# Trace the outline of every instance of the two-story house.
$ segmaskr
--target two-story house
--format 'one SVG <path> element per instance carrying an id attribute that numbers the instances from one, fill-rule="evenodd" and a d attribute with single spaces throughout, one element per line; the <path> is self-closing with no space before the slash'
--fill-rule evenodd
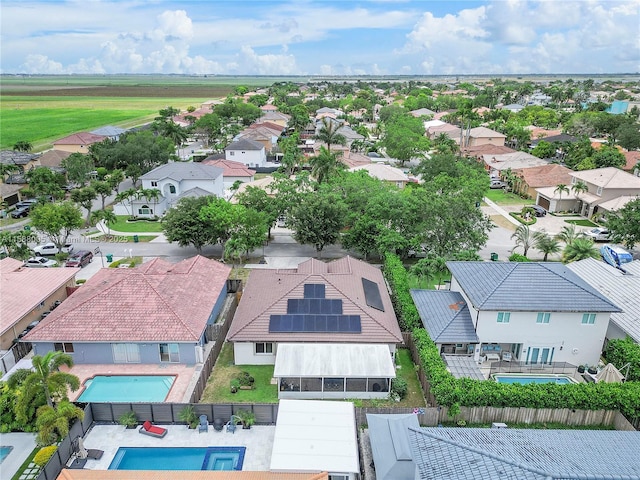
<path id="1" fill-rule="evenodd" d="M 596 364 L 600 356 L 612 313 L 622 310 L 564 265 L 551 262 L 463 262 L 455 261 L 446 263 L 452 274 L 450 291 L 412 290 L 411 293 L 425 328 L 443 353 L 473 355 L 476 361 L 499 359 L 508 351 L 510 359 L 530 364 L 548 364 L 554 362 L 566 362 L 573 365 Z"/>
<path id="2" fill-rule="evenodd" d="M 573 187 L 577 182 L 581 181 L 585 183 L 588 188 L 588 192 L 583 193 L 579 192 L 573 192 L 578 202 L 578 211 L 583 215 L 589 217 L 598 211 L 598 205 L 621 196 L 640 196 L 640 178 L 614 167 L 607 167 L 598 169 L 579 171 L 571 173 L 571 186 Z"/>
<path id="3" fill-rule="evenodd" d="M 238 140 L 231 143 L 225 149 L 225 159 L 228 160 L 242 163 L 251 168 L 259 168 L 264 167 L 267 161 L 265 146 L 261 143 L 247 138 L 239 138 Z"/>
<path id="4" fill-rule="evenodd" d="M 162 216 L 165 212 L 171 208 L 183 197 L 195 197 L 211 195 L 222 197 L 224 193 L 223 176 L 223 169 L 219 167 L 190 162 L 173 162 L 160 166 L 140 177 L 142 184 L 142 191 L 158 191 L 157 197 L 141 195 L 137 198 L 133 198 L 115 205 L 114 212 L 118 215 L 130 215 L 149 218 Z"/>

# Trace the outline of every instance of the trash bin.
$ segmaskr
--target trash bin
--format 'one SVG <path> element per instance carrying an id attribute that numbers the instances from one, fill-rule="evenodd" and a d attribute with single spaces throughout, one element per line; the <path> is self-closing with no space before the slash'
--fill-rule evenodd
<path id="1" fill-rule="evenodd" d="M 108 263 L 111 263 L 113 260 L 113 254 L 106 254 L 106 258 Z"/>
<path id="2" fill-rule="evenodd" d="M 491 253 L 490 257 L 492 261 L 497 261 L 498 259 L 498 253 Z"/>
<path id="3" fill-rule="evenodd" d="M 30 225 L 26 225 L 23 227 L 24 231 L 30 232 L 31 231 L 31 227 Z"/>
<path id="4" fill-rule="evenodd" d="M 137 235 L 133 235 L 133 239 L 134 243 L 138 243 L 139 241 L 139 236 Z"/>

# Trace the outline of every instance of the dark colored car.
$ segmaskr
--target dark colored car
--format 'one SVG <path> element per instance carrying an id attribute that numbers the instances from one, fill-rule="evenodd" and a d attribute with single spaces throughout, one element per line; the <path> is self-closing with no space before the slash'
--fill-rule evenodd
<path id="1" fill-rule="evenodd" d="M 24 207 L 19 207 L 12 211 L 11 213 L 11 217 L 15 219 L 25 217 L 27 217 L 29 213 L 30 209 L 28 206 L 22 206 Z"/>
<path id="2" fill-rule="evenodd" d="M 28 200 L 24 200 L 17 203 L 15 205 L 16 208 L 21 208 L 26 207 L 30 208 L 37 204 L 39 202 L 35 199 L 30 199 Z"/>
<path id="3" fill-rule="evenodd" d="M 542 217 L 546 215 L 547 213 L 546 209 L 538 205 L 530 205 L 530 206 L 534 211 L 535 216 L 538 217 Z"/>
<path id="4" fill-rule="evenodd" d="M 73 254 L 67 259 L 65 263 L 65 267 L 76 267 L 80 268 L 92 262 L 93 257 L 93 253 L 89 251 L 78 251 Z"/>

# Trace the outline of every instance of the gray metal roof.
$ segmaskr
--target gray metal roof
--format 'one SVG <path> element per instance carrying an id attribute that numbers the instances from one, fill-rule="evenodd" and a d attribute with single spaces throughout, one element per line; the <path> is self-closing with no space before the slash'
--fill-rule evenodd
<path id="1" fill-rule="evenodd" d="M 640 479 L 640 433 L 636 432 L 597 430 L 544 430 L 522 429 L 442 428 L 418 428 L 410 427 L 409 434 L 412 452 L 418 474 L 416 478 L 433 480 L 518 479 L 585 479 Z"/>
<path id="2" fill-rule="evenodd" d="M 111 137 L 117 137 L 126 132 L 126 130 L 116 126 L 108 125 L 89 132 L 96 135 L 101 135 Z"/>
<path id="3" fill-rule="evenodd" d="M 419 428 L 419 423 L 416 414 L 366 414 L 369 437 L 377 480 L 413 480 L 415 475 L 415 465 L 412 458 L 411 449 L 409 441 L 409 427 Z"/>
<path id="4" fill-rule="evenodd" d="M 434 343 L 477 343 L 479 340 L 475 330 L 468 306 L 462 295 L 458 292 L 443 290 L 411 290 L 410 293 L 417 308 L 423 324 Z"/>
<path id="5" fill-rule="evenodd" d="M 450 373 L 456 378 L 469 378 L 477 380 L 486 380 L 478 364 L 472 356 L 462 355 L 443 355 L 444 360 Z"/>
<path id="6" fill-rule="evenodd" d="M 232 151 L 245 150 L 261 150 L 265 148 L 263 144 L 253 140 L 245 138 L 241 138 L 233 142 L 226 147 L 225 146 L 225 151 L 234 150 Z"/>
<path id="7" fill-rule="evenodd" d="M 187 197 L 192 198 L 196 198 L 204 196 L 215 196 L 215 194 L 209 191 L 207 191 L 199 187 L 196 187 L 185 191 L 179 195 L 178 195 L 177 199 L 180 200 L 179 199 Z"/>
<path id="8" fill-rule="evenodd" d="M 36 154 L 25 152 L 9 150 L 2 150 L 0 153 L 0 163 L 5 164 L 25 165 L 39 156 Z"/>
<path id="9" fill-rule="evenodd" d="M 624 265 L 625 273 L 601 261 L 591 258 L 568 264 L 569 268 L 602 294 L 622 308 L 622 312 L 612 313 L 610 320 L 640 344 L 640 259 Z"/>
<path id="10" fill-rule="evenodd" d="M 448 261 L 447 266 L 475 309 L 483 311 L 514 311 L 581 312 L 621 312 L 620 308 L 614 304 L 563 264 L 552 262 L 474 262 Z"/>
<path id="11" fill-rule="evenodd" d="M 170 162 L 154 169 L 140 177 L 143 180 L 161 180 L 165 178 L 170 178 L 176 181 L 188 180 L 208 180 L 215 179 L 223 174 L 223 169 L 217 167 L 191 162 Z"/>

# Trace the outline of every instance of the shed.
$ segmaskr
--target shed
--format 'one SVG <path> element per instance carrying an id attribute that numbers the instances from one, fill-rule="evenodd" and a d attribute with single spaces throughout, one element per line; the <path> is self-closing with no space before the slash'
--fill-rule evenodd
<path id="1" fill-rule="evenodd" d="M 415 469 L 409 439 L 409 427 L 419 428 L 419 423 L 416 414 L 367 414 L 367 421 L 373 459 L 374 461 L 377 480 L 413 480 L 415 476 Z"/>

